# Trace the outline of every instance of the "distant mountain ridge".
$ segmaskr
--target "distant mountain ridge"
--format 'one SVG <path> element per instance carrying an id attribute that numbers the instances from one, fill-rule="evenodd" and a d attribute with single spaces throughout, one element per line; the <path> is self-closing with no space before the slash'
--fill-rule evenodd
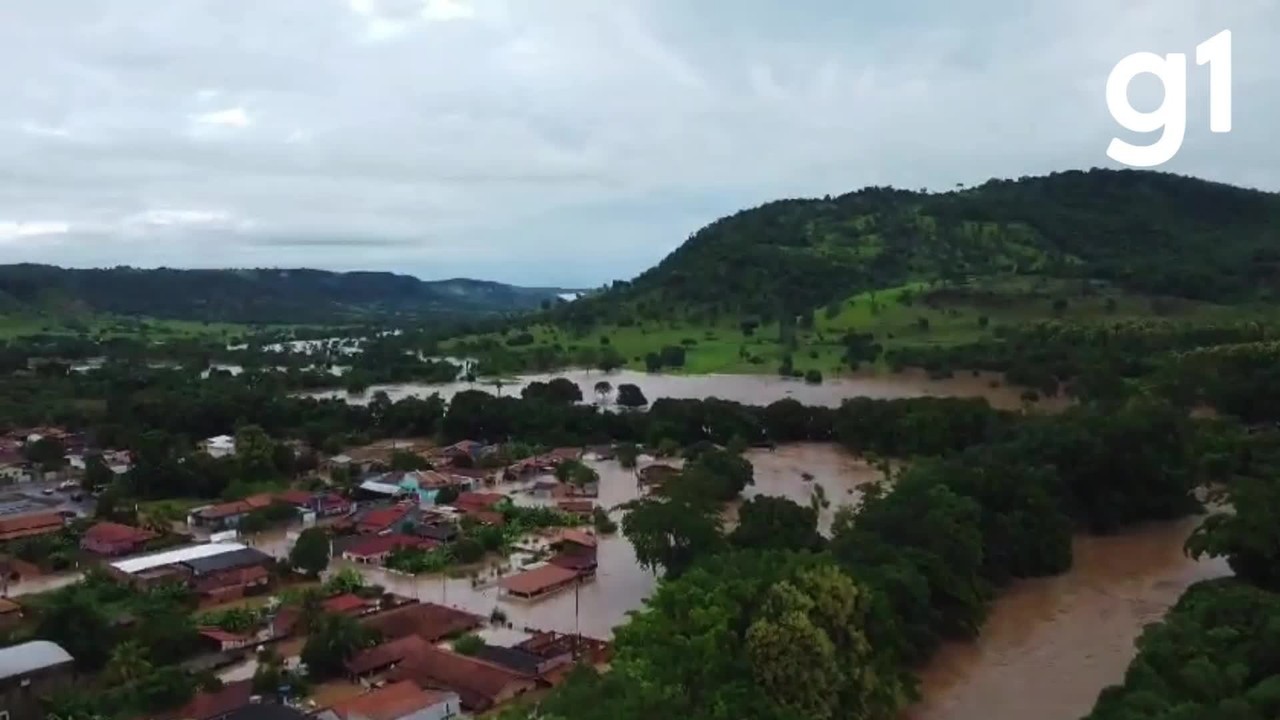
<path id="1" fill-rule="evenodd" d="M 415 318 L 481 316 L 533 310 L 552 302 L 570 289 L 520 287 L 489 281 L 460 278 L 431 281 L 389 272 L 337 272 L 300 268 L 216 269 L 144 269 L 125 266 L 96 269 L 73 269 L 37 264 L 0 265 L 0 312 L 15 314 L 96 312 L 177 320 L 248 323 L 329 323 Z"/>

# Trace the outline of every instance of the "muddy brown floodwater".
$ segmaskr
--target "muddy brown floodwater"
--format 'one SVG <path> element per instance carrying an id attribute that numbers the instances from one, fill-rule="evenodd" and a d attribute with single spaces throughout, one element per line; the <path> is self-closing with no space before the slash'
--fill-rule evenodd
<path id="1" fill-rule="evenodd" d="M 949 379 L 931 380 L 923 371 L 909 370 L 895 374 L 866 373 L 830 378 L 819 384 L 809 384 L 799 379 L 767 375 L 716 374 L 696 375 L 677 375 L 623 370 L 606 373 L 596 370 L 567 369 L 551 373 L 522 375 L 506 380 L 499 390 L 488 378 L 475 383 L 459 382 L 436 384 L 415 383 L 375 385 L 361 395 L 349 395 L 343 390 L 303 393 L 310 397 L 344 399 L 353 403 L 366 403 L 378 391 L 386 392 L 392 401 L 411 396 L 425 397 L 436 393 L 446 400 L 464 390 L 477 389 L 496 394 L 517 396 L 528 383 L 563 377 L 578 383 L 586 402 L 596 401 L 595 384 L 603 379 L 615 387 L 624 383 L 635 383 L 651 401 L 658 398 L 699 399 L 714 397 L 754 405 L 765 405 L 781 399 L 792 398 L 807 405 L 837 406 L 845 399 L 856 397 L 887 399 L 928 396 L 985 397 L 995 408 L 1012 409 L 1022 408 L 1021 389 L 1003 384 L 997 374 L 959 374 Z M 1064 399 L 1056 398 L 1038 403 L 1041 407 L 1052 409 L 1064 405 Z"/>
<path id="2" fill-rule="evenodd" d="M 1126 669 L 1136 653 L 1134 642 L 1145 625 L 1160 620 L 1188 586 L 1198 581 L 1230 574 L 1224 561 L 1195 561 L 1182 554 L 1182 545 L 1198 520 L 1150 525 L 1114 536 L 1076 538 L 1073 569 L 1058 577 L 1019 581 L 999 595 L 979 638 L 972 642 L 947 644 L 921 673 L 923 701 L 904 716 L 911 720 L 1077 720 L 1090 711 L 1101 689 L 1122 681 Z"/>

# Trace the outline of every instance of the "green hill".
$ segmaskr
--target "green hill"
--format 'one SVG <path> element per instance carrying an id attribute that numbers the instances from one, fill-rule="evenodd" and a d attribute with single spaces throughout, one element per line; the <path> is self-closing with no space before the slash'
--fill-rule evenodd
<path id="1" fill-rule="evenodd" d="M 1229 319 L 1268 305 L 1280 288 L 1280 195 L 1163 173 L 1097 169 L 991 182 L 976 187 L 932 194 L 886 188 L 868 188 L 841 196 L 773 202 L 723 218 L 699 230 L 659 264 L 630 281 L 518 324 L 531 337 L 473 336 L 455 345 L 491 354 L 507 345 L 586 360 L 596 335 L 605 335 L 627 365 L 644 368 L 646 355 L 674 345 L 685 348 L 687 370 L 761 370 L 790 355 L 828 372 L 839 367 L 852 333 L 869 334 L 883 347 L 964 342 L 993 334 L 999 327 L 1047 317 L 1084 322 L 1165 316 L 1196 320 Z"/>
<path id="2" fill-rule="evenodd" d="M 306 269 L 197 270 L 116 268 L 102 269 L 66 269 L 52 266 L 25 264 L 0 266 L 0 313 L 12 316 L 61 316 L 96 313 L 202 322 L 322 324 L 383 320 L 481 316 L 535 310 L 565 290 L 554 288 L 524 288 L 493 282 L 464 279 L 425 281 L 409 276 L 376 272 L 339 273 Z"/>

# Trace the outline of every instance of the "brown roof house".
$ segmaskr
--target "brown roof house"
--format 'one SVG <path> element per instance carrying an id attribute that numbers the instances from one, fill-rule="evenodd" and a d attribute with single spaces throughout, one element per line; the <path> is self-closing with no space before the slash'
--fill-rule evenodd
<path id="1" fill-rule="evenodd" d="M 431 643 L 417 635 L 408 635 L 384 642 L 359 652 L 344 664 L 347 671 L 354 679 L 363 679 L 386 673 L 407 660 L 421 655 L 425 648 L 431 647 Z"/>
<path id="2" fill-rule="evenodd" d="M 433 603 L 414 603 L 368 617 L 364 621 L 365 626 L 377 630 L 384 639 L 393 639 L 414 635 L 432 643 L 457 636 L 482 626 L 486 620 L 480 616 L 446 606 Z"/>
<path id="3" fill-rule="evenodd" d="M 450 691 L 426 690 L 411 680 L 403 680 L 373 690 L 369 692 L 340 702 L 317 714 L 319 720 L 443 720 L 457 716 L 462 708 L 458 694 Z"/>
<path id="4" fill-rule="evenodd" d="M 89 528 L 81 538 L 80 547 L 85 551 L 104 556 L 115 556 L 135 553 L 143 549 L 146 544 L 157 537 L 156 533 L 144 529 L 112 522 L 100 522 Z"/>
<path id="5" fill-rule="evenodd" d="M 391 680 L 412 680 L 422 687 L 454 691 L 460 696 L 462 709 L 479 714 L 537 688 L 537 683 L 534 678 L 485 661 L 465 656 L 433 646 L 427 648 L 418 656 L 408 659 L 391 673 Z"/>
<path id="6" fill-rule="evenodd" d="M 578 570 L 554 564 L 547 564 L 505 577 L 498 582 L 508 596 L 527 600 L 538 599 L 574 585 L 580 576 Z"/>
<path id="7" fill-rule="evenodd" d="M 7 518 L 0 518 L 0 543 L 23 538 L 55 533 L 62 530 L 65 525 L 64 518 L 57 512 L 48 512 Z"/>

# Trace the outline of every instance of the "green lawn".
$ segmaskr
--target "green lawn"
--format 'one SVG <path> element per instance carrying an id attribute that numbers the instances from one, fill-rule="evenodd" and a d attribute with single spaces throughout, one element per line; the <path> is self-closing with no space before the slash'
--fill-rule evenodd
<path id="1" fill-rule="evenodd" d="M 1075 323 L 1115 322 L 1156 317 L 1204 322 L 1276 317 L 1275 309 L 1231 307 L 1171 299 L 1154 299 L 1104 287 L 1082 294 L 1079 282 L 1014 276 L 1003 278 L 987 278 L 973 285 L 949 290 L 937 298 L 936 307 L 927 306 L 919 297 L 930 290 L 921 283 L 856 295 L 813 313 L 813 328 L 797 328 L 793 366 L 799 370 L 817 369 L 827 375 L 844 370 L 842 337 L 848 332 L 872 333 L 885 349 L 907 346 L 961 344 L 992 336 L 999 326 L 1054 319 Z M 746 337 L 735 318 L 716 325 L 650 321 L 627 327 L 615 326 L 600 328 L 585 336 L 574 336 L 567 330 L 543 324 L 526 328 L 534 338 L 534 347 L 559 345 L 566 350 L 601 344 L 603 338 L 626 358 L 629 369 L 644 370 L 644 355 L 672 344 L 686 347 L 685 373 L 775 373 L 785 354 L 776 323 L 762 325 Z M 444 346 L 447 352 L 461 342 L 490 338 L 503 342 L 504 335 L 489 334 L 458 339 Z M 1066 297 L 1066 307 L 1053 305 L 1055 297 Z M 905 295 L 916 296 L 909 304 L 902 302 Z"/>
<path id="2" fill-rule="evenodd" d="M 173 338 L 220 337 L 233 337 L 256 331 L 266 331 L 305 327 L 285 325 L 268 325 L 258 326 L 243 324 L 143 318 L 97 315 L 76 316 L 0 315 L 0 340 L 42 334 L 73 336 L 81 334 L 91 337 L 146 337 L 157 340 Z"/>

